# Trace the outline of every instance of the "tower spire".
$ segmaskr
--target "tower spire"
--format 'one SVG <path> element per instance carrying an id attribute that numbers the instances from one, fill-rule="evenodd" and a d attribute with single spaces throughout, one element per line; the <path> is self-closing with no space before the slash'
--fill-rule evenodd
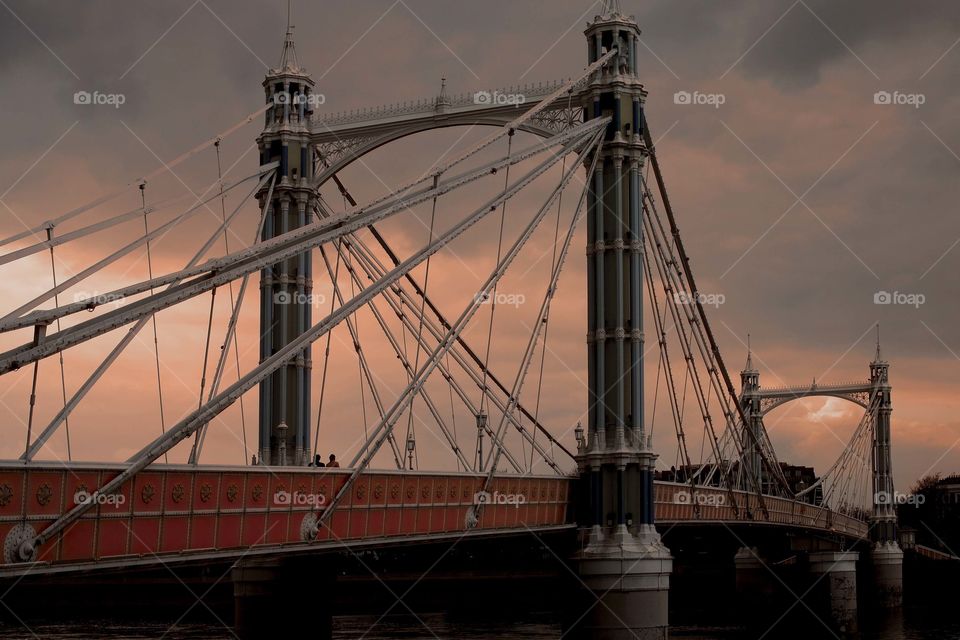
<path id="1" fill-rule="evenodd" d="M 880 340 L 880 326 L 878 322 L 876 325 L 876 345 L 875 362 L 881 362 L 882 358 Z"/>
<path id="2" fill-rule="evenodd" d="M 279 66 L 279 70 L 291 70 L 295 71 L 300 70 L 300 67 L 295 48 L 293 33 L 294 26 L 291 22 L 292 10 L 291 6 L 292 0 L 288 0 L 287 5 L 287 25 L 285 38 Z"/>
<path id="3" fill-rule="evenodd" d="M 748 351 L 747 358 L 744 371 L 754 371 L 752 360 L 751 336 L 748 332 L 747 339 L 747 343 Z"/>
<path id="4" fill-rule="evenodd" d="M 622 15 L 622 12 L 620 4 L 620 0 L 604 0 L 603 5 L 602 14 L 604 17 L 608 17 L 616 15 Z"/>

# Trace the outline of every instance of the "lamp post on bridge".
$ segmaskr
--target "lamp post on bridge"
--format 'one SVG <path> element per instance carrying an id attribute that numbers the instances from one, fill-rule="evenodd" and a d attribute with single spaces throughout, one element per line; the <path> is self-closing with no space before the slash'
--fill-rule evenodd
<path id="1" fill-rule="evenodd" d="M 668 625 L 667 602 L 672 559 L 654 526 L 654 467 L 656 456 L 645 428 L 643 404 L 642 232 L 640 173 L 647 153 L 642 136 L 644 102 L 647 94 L 638 76 L 639 27 L 634 19 L 622 14 L 617 0 L 605 0 L 602 12 L 586 28 L 589 64 L 614 48 L 619 53 L 595 74 L 581 96 L 585 120 L 603 117 L 611 119 L 594 173 L 589 176 L 587 250 L 589 413 L 587 433 L 578 449 L 578 465 L 582 485 L 581 526 L 586 528 L 583 548 L 576 557 L 581 578 L 600 600 L 580 624 L 586 635 L 607 638 L 666 638 Z"/>

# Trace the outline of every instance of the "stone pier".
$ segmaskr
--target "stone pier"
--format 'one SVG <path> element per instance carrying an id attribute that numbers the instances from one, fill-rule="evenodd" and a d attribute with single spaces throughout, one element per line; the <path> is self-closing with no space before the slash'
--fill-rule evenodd
<path id="1" fill-rule="evenodd" d="M 844 634 L 855 634 L 857 630 L 857 586 L 856 563 L 860 553 L 848 551 L 819 551 L 809 553 L 809 567 L 812 584 L 808 598 L 811 603 L 813 612 L 824 622 Z"/>

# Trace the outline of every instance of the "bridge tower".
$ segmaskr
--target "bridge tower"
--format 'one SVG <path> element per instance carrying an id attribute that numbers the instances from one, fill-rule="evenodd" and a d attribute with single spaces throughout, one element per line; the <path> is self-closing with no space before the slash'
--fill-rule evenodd
<path id="1" fill-rule="evenodd" d="M 261 189 L 257 195 L 262 210 L 267 211 L 262 237 L 265 241 L 308 223 L 313 210 L 315 195 L 311 186 L 313 169 L 310 139 L 314 81 L 299 63 L 295 49 L 292 26 L 288 26 L 279 66 L 268 71 L 263 82 L 266 101 L 270 107 L 265 113 L 264 129 L 257 139 L 261 164 L 278 161 L 280 165 L 275 184 Z M 260 384 L 259 451 L 261 465 L 306 465 L 310 456 L 310 425 L 311 349 L 308 345 L 302 353 Z M 260 356 L 261 362 L 292 341 L 311 326 L 312 269 L 310 252 L 306 252 L 295 257 L 264 267 L 261 272 L 261 333 Z"/>
<path id="2" fill-rule="evenodd" d="M 758 444 L 763 436 L 763 422 L 759 378 L 759 372 L 754 366 L 752 360 L 752 353 L 748 345 L 748 353 L 745 368 L 741 372 L 741 404 L 747 422 L 744 426 L 744 433 L 741 434 L 744 453 L 742 462 L 745 466 L 745 478 L 756 478 L 757 484 L 748 480 L 743 488 L 751 492 L 758 485 L 765 490 L 761 455 Z"/>
<path id="3" fill-rule="evenodd" d="M 891 416 L 892 412 L 891 387 L 889 380 L 889 363 L 882 358 L 878 334 L 875 359 L 870 365 L 870 403 L 877 406 L 872 457 L 873 487 L 873 512 L 870 518 L 870 538 L 872 543 L 871 558 L 874 570 L 874 576 L 882 604 L 891 608 L 902 605 L 902 575 L 903 553 L 898 544 L 896 506 L 891 457 Z"/>
<path id="4" fill-rule="evenodd" d="M 590 636 L 608 638 L 666 638 L 667 628 L 667 600 L 672 559 L 654 526 L 654 467 L 656 456 L 644 427 L 643 372 L 641 171 L 647 151 L 642 140 L 643 112 L 646 92 L 638 76 L 638 47 L 640 30 L 634 18 L 623 15 L 618 0 L 605 0 L 602 12 L 585 29 L 590 64 L 612 49 L 619 52 L 595 74 L 582 94 L 584 118 L 611 117 L 600 156 L 590 182 L 588 201 L 588 331 L 589 409 L 588 433 L 578 449 L 578 463 L 583 491 L 583 517 L 589 530 L 577 560 L 582 580 L 602 601 L 581 624 Z"/>

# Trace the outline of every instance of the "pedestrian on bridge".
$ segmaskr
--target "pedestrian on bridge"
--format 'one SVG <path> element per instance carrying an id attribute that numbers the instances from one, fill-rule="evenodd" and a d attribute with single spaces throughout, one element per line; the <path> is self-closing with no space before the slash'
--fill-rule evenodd
<path id="1" fill-rule="evenodd" d="M 331 453 L 329 457 L 329 460 L 326 466 L 330 468 L 339 468 L 340 466 L 339 462 L 336 460 L 336 456 Z"/>

